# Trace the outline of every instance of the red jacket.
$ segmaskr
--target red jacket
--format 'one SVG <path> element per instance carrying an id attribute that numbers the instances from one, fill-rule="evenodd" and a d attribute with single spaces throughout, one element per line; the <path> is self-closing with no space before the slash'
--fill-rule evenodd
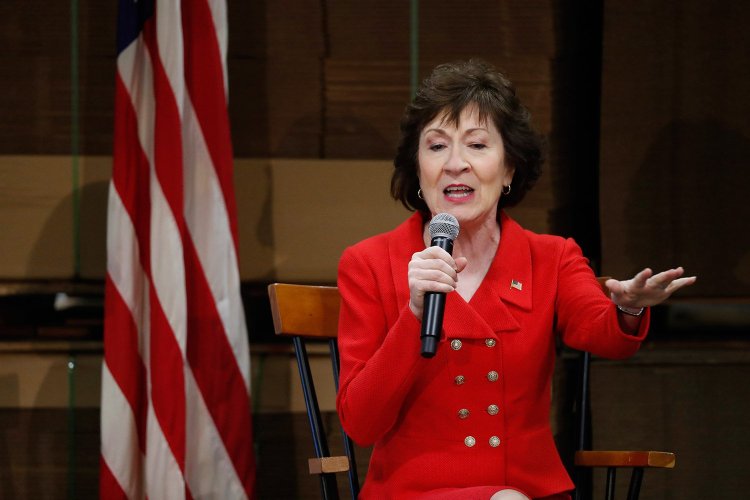
<path id="1" fill-rule="evenodd" d="M 603 293 L 574 240 L 535 234 L 524 229 L 503 213 L 501 223 L 501 241 L 489 271 L 468 304 L 456 293 L 448 293 L 441 341 L 434 359 L 420 357 L 420 323 L 408 307 L 407 267 L 413 253 L 424 249 L 422 217 L 417 213 L 394 230 L 368 239 L 347 249 L 340 260 L 338 284 L 342 299 L 338 339 L 341 352 L 341 372 L 337 406 L 344 428 L 358 445 L 374 445 L 369 468 L 360 498 L 387 499 L 452 497 L 459 498 L 486 498 L 504 486 L 516 487 L 534 498 L 571 490 L 573 485 L 558 457 L 549 422 L 550 388 L 555 352 L 555 333 L 569 346 L 609 358 L 625 358 L 635 353 L 648 330 L 648 315 L 643 318 L 638 335 L 628 335 L 619 329 L 615 306 Z"/>

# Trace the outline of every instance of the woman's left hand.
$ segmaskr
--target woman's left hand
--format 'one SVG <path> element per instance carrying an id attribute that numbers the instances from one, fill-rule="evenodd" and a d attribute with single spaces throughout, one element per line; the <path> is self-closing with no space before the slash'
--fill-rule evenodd
<path id="1" fill-rule="evenodd" d="M 681 266 L 654 275 L 650 268 L 644 269 L 630 280 L 620 281 L 610 278 L 605 284 L 609 290 L 612 301 L 621 307 L 634 308 L 648 307 L 661 303 L 682 287 L 691 285 L 696 282 L 696 277 L 682 277 L 684 270 Z"/>

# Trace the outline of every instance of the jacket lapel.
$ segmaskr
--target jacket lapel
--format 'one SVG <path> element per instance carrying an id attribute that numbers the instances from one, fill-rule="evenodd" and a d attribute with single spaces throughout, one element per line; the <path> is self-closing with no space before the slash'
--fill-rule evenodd
<path id="1" fill-rule="evenodd" d="M 503 212 L 501 216 L 501 224 L 502 230 L 501 241 L 497 256 L 493 264 L 493 274 L 487 282 L 495 288 L 495 292 L 503 302 L 512 304 L 525 311 L 530 311 L 532 304 L 532 268 L 530 244 L 526 232 Z"/>
<path id="2" fill-rule="evenodd" d="M 441 340 L 448 338 L 483 338 L 496 337 L 499 332 L 514 332 L 520 330 L 518 319 L 520 310 L 530 311 L 532 302 L 532 269 L 529 242 L 524 230 L 503 212 L 501 218 L 501 241 L 492 264 L 482 283 L 468 304 L 457 292 L 446 296 L 446 309 Z M 408 264 L 413 254 L 425 248 L 422 238 L 423 221 L 419 214 L 415 214 L 392 232 L 389 241 L 389 255 L 395 292 L 400 305 L 409 301 L 408 278 Z"/>

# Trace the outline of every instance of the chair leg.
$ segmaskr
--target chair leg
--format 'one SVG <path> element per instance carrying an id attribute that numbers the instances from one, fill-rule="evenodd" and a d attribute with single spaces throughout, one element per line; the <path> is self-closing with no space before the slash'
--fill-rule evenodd
<path id="1" fill-rule="evenodd" d="M 644 471 L 642 467 L 634 467 L 631 476 L 627 499 L 630 500 L 638 500 Z"/>
<path id="2" fill-rule="evenodd" d="M 574 471 L 575 481 L 575 488 L 573 496 L 574 500 L 592 500 L 593 496 L 593 469 L 589 467 L 576 467 Z"/>
<path id="3" fill-rule="evenodd" d="M 589 386 L 589 379 L 591 359 L 591 354 L 585 351 L 581 353 L 579 372 L 579 383 L 577 403 L 577 450 L 584 450 L 591 449 L 590 417 L 589 408 L 590 403 Z M 575 472 L 575 489 L 574 496 L 575 500 L 591 500 L 593 496 L 592 469 L 583 467 L 578 467 Z"/>
<path id="4" fill-rule="evenodd" d="M 357 499 L 359 495 L 359 482 L 353 443 L 342 427 L 341 430 L 344 437 L 344 443 L 345 453 L 349 461 L 349 469 L 348 474 L 351 494 L 353 499 Z M 329 339 L 329 347 L 333 370 L 333 376 L 336 390 L 338 393 L 339 385 L 339 374 L 340 370 L 339 361 L 339 352 L 336 339 Z"/>
<path id="5" fill-rule="evenodd" d="M 607 472 L 606 495 L 606 500 L 614 500 L 615 489 L 616 475 L 616 467 L 608 467 Z"/>
<path id="6" fill-rule="evenodd" d="M 304 343 L 300 337 L 294 337 L 293 341 L 301 383 L 315 450 L 316 456 L 322 458 L 330 455 L 326 440 L 313 380 L 306 349 Z M 336 478 L 334 474 L 320 474 L 321 488 L 322 497 L 326 500 L 338 500 L 339 496 Z"/>
<path id="7" fill-rule="evenodd" d="M 588 440 L 589 436 L 588 429 L 588 423 L 587 421 L 589 417 L 588 413 L 589 405 L 589 379 L 591 356 L 589 352 L 583 352 L 581 363 L 581 374 L 580 399 L 578 402 L 578 415 L 579 419 L 578 424 L 578 450 L 583 450 L 588 449 Z"/>

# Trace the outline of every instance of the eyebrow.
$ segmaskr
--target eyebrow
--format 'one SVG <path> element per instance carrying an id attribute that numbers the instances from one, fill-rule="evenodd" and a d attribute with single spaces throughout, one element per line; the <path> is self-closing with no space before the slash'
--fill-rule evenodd
<path id="1" fill-rule="evenodd" d="M 489 132 L 489 129 L 482 127 L 477 127 L 469 129 L 463 134 L 466 135 L 473 133 L 477 131 L 482 131 Z M 442 134 L 446 134 L 445 129 L 441 128 L 432 128 L 428 129 L 424 129 L 423 134 L 425 134 L 429 132 L 436 132 Z"/>

